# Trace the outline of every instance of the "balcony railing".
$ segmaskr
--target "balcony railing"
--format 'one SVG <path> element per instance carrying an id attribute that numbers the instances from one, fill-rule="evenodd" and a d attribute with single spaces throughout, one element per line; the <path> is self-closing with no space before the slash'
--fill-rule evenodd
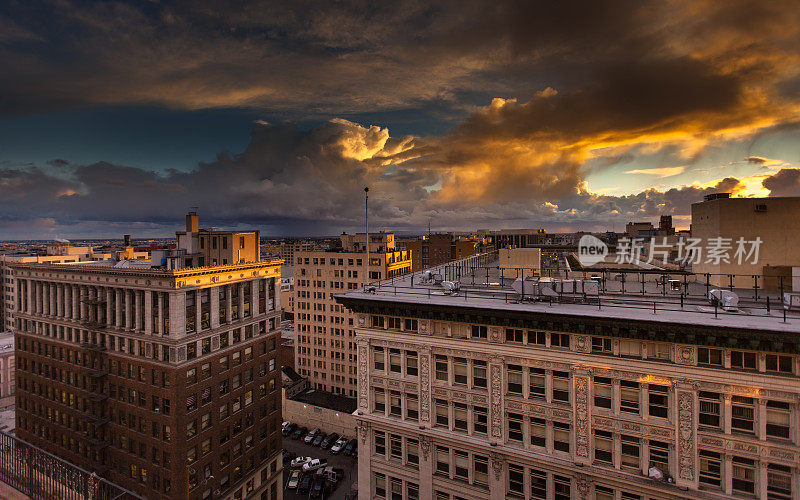
<path id="1" fill-rule="evenodd" d="M 80 468 L 14 436 L 0 431 L 0 481 L 35 500 L 144 500 L 141 496 L 118 486 L 90 472 Z"/>

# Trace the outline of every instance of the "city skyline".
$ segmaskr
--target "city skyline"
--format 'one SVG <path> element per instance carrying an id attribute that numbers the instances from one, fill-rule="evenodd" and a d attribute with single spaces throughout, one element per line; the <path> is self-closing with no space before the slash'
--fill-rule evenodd
<path id="1" fill-rule="evenodd" d="M 800 40 L 798 14 L 789 2 L 715 4 L 711 2 L 563 2 L 556 5 L 518 2 L 400 3 L 392 6 L 314 3 L 226 7 L 208 3 L 64 2 L 9 2 L 0 9 L 0 61 L 9 69 L 0 81 L 0 239 L 167 236 L 182 224 L 174 215 L 194 206 L 215 216 L 206 223 L 226 228 L 259 227 L 265 236 L 329 235 L 363 228 L 363 185 L 371 186 L 371 222 L 377 230 L 424 233 L 430 220 L 437 230 L 526 227 L 544 227 L 551 231 L 622 229 L 626 222 L 673 214 L 676 227 L 688 227 L 690 205 L 716 190 L 743 196 L 800 196 L 800 143 L 797 52 Z"/>

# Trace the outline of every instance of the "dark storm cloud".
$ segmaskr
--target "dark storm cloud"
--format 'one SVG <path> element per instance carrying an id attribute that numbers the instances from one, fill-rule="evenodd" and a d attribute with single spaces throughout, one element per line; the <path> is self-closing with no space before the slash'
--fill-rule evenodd
<path id="1" fill-rule="evenodd" d="M 800 196 L 800 169 L 794 168 L 785 168 L 772 175 L 764 179 L 762 182 L 763 187 L 771 191 L 771 196 Z"/>

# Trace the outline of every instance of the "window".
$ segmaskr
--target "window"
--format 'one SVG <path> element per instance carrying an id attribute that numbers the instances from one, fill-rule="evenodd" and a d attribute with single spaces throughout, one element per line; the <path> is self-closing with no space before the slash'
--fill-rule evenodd
<path id="1" fill-rule="evenodd" d="M 554 487 L 554 500 L 571 500 L 571 480 L 569 477 L 557 475 L 553 475 Z"/>
<path id="2" fill-rule="evenodd" d="M 719 393 L 700 391 L 699 394 L 699 425 L 704 426 L 719 428 L 721 421 L 720 416 L 721 402 Z"/>
<path id="3" fill-rule="evenodd" d="M 507 389 L 508 393 L 521 395 L 523 390 L 523 382 L 522 367 L 518 365 L 507 365 Z"/>
<path id="4" fill-rule="evenodd" d="M 569 349 L 570 345 L 570 339 L 569 334 L 561 333 L 551 333 L 551 347 L 558 347 L 562 348 Z"/>
<path id="5" fill-rule="evenodd" d="M 784 500 L 791 500 L 792 496 L 792 479 L 791 468 L 776 464 L 768 464 L 767 469 L 767 491 L 769 499 Z"/>
<path id="6" fill-rule="evenodd" d="M 669 471 L 669 444 L 665 442 L 650 440 L 650 452 L 649 467 L 656 467 L 665 473 Z"/>
<path id="7" fill-rule="evenodd" d="M 410 331 L 414 332 L 418 331 L 418 320 L 416 319 L 405 319 L 404 322 L 404 330 L 406 331 Z"/>
<path id="8" fill-rule="evenodd" d="M 738 431 L 754 433 L 754 415 L 755 411 L 754 404 L 754 399 L 740 396 L 731 396 L 731 427 Z"/>
<path id="9" fill-rule="evenodd" d="M 669 395 L 668 397 L 669 387 L 655 384 L 649 384 L 648 390 L 649 404 L 649 415 L 662 418 L 668 418 L 669 414 Z"/>
<path id="10" fill-rule="evenodd" d="M 541 499 L 543 500 L 547 498 L 547 472 L 534 469 L 530 469 L 531 495 L 532 499 Z"/>
<path id="11" fill-rule="evenodd" d="M 436 380 L 441 381 L 448 382 L 448 361 L 446 356 L 436 355 L 435 358 L 435 376 Z"/>
<path id="12" fill-rule="evenodd" d="M 592 337 L 592 353 L 609 354 L 613 354 L 612 343 L 612 339 L 608 338 L 600 337 Z"/>
<path id="13" fill-rule="evenodd" d="M 485 339 L 488 337 L 487 326 L 479 325 L 473 325 L 471 335 L 472 338 Z"/>
<path id="14" fill-rule="evenodd" d="M 707 485 L 716 488 L 721 488 L 721 477 L 722 461 L 720 453 L 718 453 L 701 449 L 699 452 L 700 463 L 699 478 L 700 485 Z"/>
<path id="15" fill-rule="evenodd" d="M 732 488 L 734 492 L 746 493 L 751 495 L 755 493 L 755 461 L 748 459 L 734 456 L 732 459 Z"/>
<path id="16" fill-rule="evenodd" d="M 671 359 L 671 345 L 668 343 L 647 343 L 647 355 L 648 359 L 656 359 L 668 361 Z"/>
<path id="17" fill-rule="evenodd" d="M 620 380 L 620 411 L 628 413 L 637 414 L 639 413 L 639 383 L 625 380 Z"/>
<path id="18" fill-rule="evenodd" d="M 534 399 L 539 399 L 544 400 L 546 396 L 545 397 L 546 387 L 545 389 L 546 372 L 544 369 L 536 368 L 529 368 L 529 398 Z"/>
<path id="19" fill-rule="evenodd" d="M 376 346 L 373 350 L 374 370 L 381 371 L 385 370 L 385 356 L 383 347 Z"/>
<path id="20" fill-rule="evenodd" d="M 386 499 L 386 475 L 378 473 L 374 473 L 375 493 L 375 497 L 377 498 Z"/>
<path id="21" fill-rule="evenodd" d="M 453 405 L 454 406 L 453 417 L 454 415 L 453 430 L 458 431 L 467 432 L 468 428 L 467 419 L 467 405 L 462 403 L 455 402 Z"/>
<path id="22" fill-rule="evenodd" d="M 374 411 L 376 412 L 385 413 L 385 403 L 386 405 L 385 397 L 385 393 L 384 389 L 380 388 L 374 388 Z"/>
<path id="23" fill-rule="evenodd" d="M 595 497 L 594 495 L 595 500 L 615 500 L 615 490 L 600 485 L 596 485 L 595 488 Z"/>
<path id="24" fill-rule="evenodd" d="M 530 417 L 530 444 L 542 448 L 546 447 L 546 434 L 547 420 L 536 418 Z"/>
<path id="25" fill-rule="evenodd" d="M 546 332 L 540 331 L 527 331 L 527 338 L 528 336 L 527 343 L 530 344 L 535 344 L 543 346 L 547 345 L 546 344 Z"/>
<path id="26" fill-rule="evenodd" d="M 419 448 L 418 441 L 415 439 L 408 438 L 406 442 L 406 463 L 416 466 L 419 464 Z"/>
<path id="27" fill-rule="evenodd" d="M 571 425 L 568 423 L 553 421 L 554 445 L 554 450 L 568 453 L 570 452 L 571 432 Z"/>
<path id="28" fill-rule="evenodd" d="M 613 464 L 613 444 L 612 433 L 595 429 L 594 432 L 595 454 L 594 458 L 596 463 L 605 464 Z"/>
<path id="29" fill-rule="evenodd" d="M 523 330 L 519 329 L 506 328 L 505 332 L 506 334 L 506 342 L 523 343 Z"/>
<path id="30" fill-rule="evenodd" d="M 702 348 L 697 348 L 698 358 L 698 364 L 722 366 L 723 362 L 722 351 L 718 349 Z"/>
<path id="31" fill-rule="evenodd" d="M 443 446 L 437 445 L 436 448 L 436 473 L 443 474 L 449 476 L 450 470 L 450 463 L 449 448 Z"/>
<path id="32" fill-rule="evenodd" d="M 766 371 L 772 372 L 787 373 L 791 374 L 793 372 L 792 367 L 792 357 L 783 355 L 774 355 L 766 354 Z"/>
<path id="33" fill-rule="evenodd" d="M 594 407 L 612 409 L 612 383 L 610 378 L 600 377 L 594 377 Z"/>
<path id="34" fill-rule="evenodd" d="M 485 361 L 473 360 L 473 387 L 480 388 L 487 388 L 487 365 Z"/>
<path id="35" fill-rule="evenodd" d="M 552 399 L 557 402 L 561 402 L 570 403 L 570 390 L 571 392 L 570 376 L 569 372 L 559 371 L 552 371 Z"/>
<path id="36" fill-rule="evenodd" d="M 510 493 L 524 495 L 524 468 L 519 465 L 510 463 L 508 466 L 508 488 Z"/>
<path id="37" fill-rule="evenodd" d="M 374 436 L 374 444 L 375 454 L 383 456 L 387 455 L 386 454 L 386 448 L 385 433 L 383 432 L 375 431 Z"/>
<path id="38" fill-rule="evenodd" d="M 640 444 L 639 438 L 632 436 L 624 435 L 620 435 L 621 445 L 621 464 L 623 467 L 627 467 L 639 470 Z"/>
<path id="39" fill-rule="evenodd" d="M 448 404 L 446 400 L 435 399 L 436 417 L 436 426 L 449 427 L 449 411 Z"/>
<path id="40" fill-rule="evenodd" d="M 406 394 L 406 418 L 414 420 L 418 420 L 419 416 L 419 411 L 418 396 L 415 394 Z"/>
<path id="41" fill-rule="evenodd" d="M 469 475 L 470 463 L 469 454 L 466 452 L 458 450 L 454 450 L 454 477 L 459 480 L 468 481 L 469 479 Z"/>
<path id="42" fill-rule="evenodd" d="M 402 449 L 402 437 L 394 434 L 390 434 L 389 440 L 390 444 L 390 457 L 402 460 L 403 456 Z"/>
<path id="43" fill-rule="evenodd" d="M 390 416 L 402 417 L 402 409 L 401 396 L 400 392 L 394 391 L 390 391 Z"/>
<path id="44" fill-rule="evenodd" d="M 391 372 L 396 373 L 401 373 L 402 368 L 401 363 L 401 353 L 399 349 L 389 349 L 389 367 Z"/>
<path id="45" fill-rule="evenodd" d="M 514 413 L 507 413 L 508 427 L 508 440 L 511 441 L 522 443 L 523 439 L 523 415 Z"/>
<path id="46" fill-rule="evenodd" d="M 486 407 L 473 406 L 473 433 L 480 434 L 487 435 L 488 417 L 488 411 Z"/>
<path id="47" fill-rule="evenodd" d="M 467 385 L 467 360 L 464 358 L 453 358 L 453 383 L 456 385 Z"/>
<path id="48" fill-rule="evenodd" d="M 418 376 L 418 356 L 416 351 L 406 351 L 406 375 L 411 376 Z"/>
<path id="49" fill-rule="evenodd" d="M 474 484 L 488 487 L 488 457 L 480 455 L 473 455 L 473 480 Z"/>
<path id="50" fill-rule="evenodd" d="M 790 426 L 791 404 L 784 402 L 769 400 L 766 405 L 767 415 L 766 432 L 767 436 L 776 438 L 789 439 L 790 435 Z"/>
<path id="51" fill-rule="evenodd" d="M 757 369 L 756 355 L 754 352 L 740 351 L 731 351 L 731 368 L 746 369 Z"/>

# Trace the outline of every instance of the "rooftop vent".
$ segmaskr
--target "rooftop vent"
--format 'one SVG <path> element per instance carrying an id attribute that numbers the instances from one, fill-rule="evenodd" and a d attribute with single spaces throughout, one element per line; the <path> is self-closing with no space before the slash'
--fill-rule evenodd
<path id="1" fill-rule="evenodd" d="M 726 199 L 730 198 L 730 193 L 710 193 L 712 194 L 705 195 L 704 200 L 706 201 L 710 201 L 718 199 Z"/>

